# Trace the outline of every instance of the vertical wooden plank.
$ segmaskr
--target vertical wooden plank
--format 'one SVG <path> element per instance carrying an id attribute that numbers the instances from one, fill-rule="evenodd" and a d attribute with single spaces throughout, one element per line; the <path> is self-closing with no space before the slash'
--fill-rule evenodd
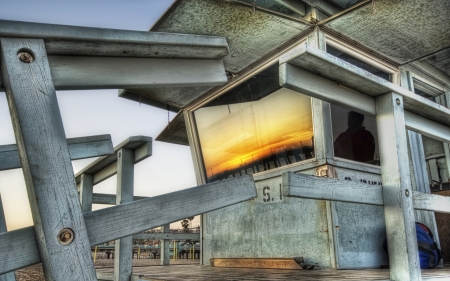
<path id="1" fill-rule="evenodd" d="M 46 281 L 61 280 L 96 280 L 95 270 L 84 220 L 79 201 L 68 148 L 46 52 L 43 40 L 37 39 L 23 39 L 1 38 L 2 74 L 25 180 L 45 277 Z M 31 53 L 34 61 L 30 62 L 27 58 L 26 52 Z"/>
<path id="2" fill-rule="evenodd" d="M 443 179 L 444 181 L 446 180 L 450 182 L 450 143 L 443 143 L 444 147 L 444 151 L 446 159 L 447 172 L 449 176 L 449 178 L 447 179 Z M 447 107 L 450 108 L 450 91 L 446 91 L 443 96 L 445 102 L 441 104 Z"/>
<path id="3" fill-rule="evenodd" d="M 0 196 L 0 233 L 7 232 L 6 220 L 5 218 L 1 195 Z M 14 272 L 7 272 L 9 273 L 1 274 L 0 277 L 0 281 L 16 281 L 15 274 Z"/>
<path id="4" fill-rule="evenodd" d="M 333 139 L 330 103 L 318 99 L 312 98 L 312 103 L 314 138 L 315 143 L 314 145 L 316 159 L 333 159 L 334 157 Z M 338 251 L 334 242 L 335 240 L 335 234 L 333 230 L 333 218 L 334 202 L 326 201 L 326 207 L 329 243 L 330 251 L 330 264 L 331 268 L 337 268 L 337 262 L 336 251 Z M 326 51 L 326 43 L 325 36 L 318 26 L 316 26 L 313 32 L 308 35 L 308 44 L 324 51 Z M 327 168 L 332 170 L 332 165 Z"/>
<path id="5" fill-rule="evenodd" d="M 134 150 L 122 148 L 117 153 L 117 184 L 116 205 L 131 202 L 133 202 L 134 184 Z M 115 241 L 114 281 L 129 281 L 132 273 L 133 243 L 132 235 L 116 240 Z"/>
<path id="6" fill-rule="evenodd" d="M 160 264 L 163 265 L 170 265 L 170 240 L 168 239 L 164 239 L 159 242 L 161 242 L 160 255 Z M 164 233 L 170 233 L 170 224 L 166 224 L 166 225 L 161 226 L 161 232 Z"/>
<path id="7" fill-rule="evenodd" d="M 421 280 L 421 274 L 418 256 L 417 241 L 415 227 L 415 222 L 412 198 L 412 190 L 409 166 L 403 104 L 403 100 L 400 95 L 393 93 L 389 93 L 376 97 L 376 108 L 377 112 L 376 119 L 379 132 L 379 146 L 381 162 L 381 172 L 382 176 L 385 219 L 388 244 L 390 267 L 390 276 L 392 280 Z"/>
<path id="8" fill-rule="evenodd" d="M 94 175 L 85 173 L 81 176 L 80 187 L 80 200 L 82 212 L 88 212 L 92 211 L 92 204 L 93 184 L 93 176 Z"/>

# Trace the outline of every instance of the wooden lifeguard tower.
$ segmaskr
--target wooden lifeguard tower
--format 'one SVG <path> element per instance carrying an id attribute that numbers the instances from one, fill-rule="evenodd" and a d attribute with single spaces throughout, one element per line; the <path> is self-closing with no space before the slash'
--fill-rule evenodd
<path id="1" fill-rule="evenodd" d="M 207 280 L 222 277 L 209 265 L 220 259 L 266 259 L 302 257 L 304 263 L 322 269 L 317 271 L 280 273 L 286 278 L 339 279 L 345 274 L 354 278 L 379 280 L 418 280 L 450 277 L 448 268 L 424 272 L 420 271 L 414 221 L 424 222 L 437 234 L 434 212 L 450 213 L 450 198 L 430 193 L 430 184 L 448 182 L 450 171 L 450 75 L 449 64 L 450 30 L 449 1 L 330 0 L 326 1 L 178 0 L 148 33 L 0 21 L 0 37 L 2 60 L 2 83 L 7 94 L 17 141 L 14 157 L 20 156 L 20 165 L 24 170 L 35 227 L 0 234 L 0 275 L 42 261 L 47 280 L 93 280 L 97 279 L 89 246 L 116 239 L 118 256 L 113 280 L 133 280 L 130 258 L 131 235 L 193 215 L 202 214 L 201 242 L 202 266 L 192 270 L 196 273 L 162 267 L 147 274 L 153 281 L 170 275 Z M 177 116 L 155 140 L 190 146 L 199 187 L 133 202 L 133 165 L 151 155 L 151 138 L 134 136 L 113 149 L 106 136 L 66 141 L 55 96 L 54 89 L 89 89 L 93 88 L 120 88 L 119 96 L 177 112 Z M 359 158 L 359 150 L 339 154 L 337 138 L 350 127 L 347 118 L 350 111 L 365 115 L 364 125 L 372 145 L 368 157 Z M 103 199 L 92 193 L 92 185 L 116 173 L 118 177 L 117 196 L 109 199 L 118 206 L 89 213 L 91 203 Z M 85 145 L 83 157 L 105 155 L 74 177 L 70 164 L 72 142 Z M 104 142 L 104 150 L 89 154 L 94 141 Z M 381 247 L 386 236 L 390 257 Z M 229 276 L 239 278 L 240 271 L 234 268 Z M 389 264 L 390 270 L 373 269 Z M 265 279 L 260 270 L 258 278 Z"/>

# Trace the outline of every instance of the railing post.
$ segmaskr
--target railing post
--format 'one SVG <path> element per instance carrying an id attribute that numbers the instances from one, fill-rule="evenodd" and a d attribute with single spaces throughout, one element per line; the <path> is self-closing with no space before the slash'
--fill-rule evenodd
<path id="1" fill-rule="evenodd" d="M 421 274 L 418 253 L 414 212 L 412 198 L 412 190 L 410 174 L 403 102 L 402 96 L 394 93 L 389 93 L 376 97 L 376 119 L 379 130 L 379 144 L 383 190 L 384 208 L 390 266 L 390 276 L 391 280 L 421 280 Z"/>
<path id="2" fill-rule="evenodd" d="M 170 263 L 170 240 L 168 239 L 164 239 L 160 240 L 161 244 L 160 253 L 160 264 L 163 265 L 169 265 Z M 161 226 L 161 233 L 170 233 L 170 224 L 166 224 L 166 225 Z"/>
<path id="3" fill-rule="evenodd" d="M 28 194 L 34 225 L 46 281 L 63 280 L 97 280 L 84 219 L 80 206 L 69 152 L 46 51 L 44 41 L 40 39 L 23 39 L 1 38 L 1 71 L 7 97 Z"/>
<path id="4" fill-rule="evenodd" d="M 1 194 L 0 196 L 0 233 L 7 232 L 6 219 L 5 219 L 3 207 L 2 203 Z M 8 272 L 8 273 L 0 275 L 0 281 L 16 281 L 15 274 L 14 272 Z"/>
<path id="5" fill-rule="evenodd" d="M 92 204 L 93 184 L 93 176 L 94 175 L 85 173 L 81 176 L 80 189 L 80 200 L 82 212 L 88 212 L 92 211 Z"/>
<path id="6" fill-rule="evenodd" d="M 117 183 L 116 206 L 124 203 L 133 202 L 134 182 L 134 150 L 123 148 L 117 151 Z M 114 281 L 129 281 L 132 273 L 133 243 L 133 239 L 131 235 L 130 236 L 115 240 L 115 251 L 114 274 Z"/>

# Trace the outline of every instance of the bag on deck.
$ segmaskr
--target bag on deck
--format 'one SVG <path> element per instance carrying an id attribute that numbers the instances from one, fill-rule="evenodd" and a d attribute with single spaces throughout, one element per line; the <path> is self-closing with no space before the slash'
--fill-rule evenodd
<path id="1" fill-rule="evenodd" d="M 442 258 L 442 254 L 440 249 L 438 249 L 437 244 L 434 240 L 434 236 L 430 229 L 425 225 L 421 223 L 416 222 L 416 232 L 418 245 L 420 265 L 421 269 L 433 268 L 437 266 Z M 387 239 L 384 239 L 383 247 L 387 253 Z"/>

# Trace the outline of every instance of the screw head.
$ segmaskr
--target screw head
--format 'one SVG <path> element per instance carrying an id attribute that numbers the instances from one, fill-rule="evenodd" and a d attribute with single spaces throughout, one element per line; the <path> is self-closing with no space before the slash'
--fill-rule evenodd
<path id="1" fill-rule="evenodd" d="M 409 197 L 410 193 L 408 189 L 406 189 L 405 192 L 406 197 Z"/>
<path id="2" fill-rule="evenodd" d="M 400 99 L 398 97 L 396 100 L 397 105 L 400 105 Z"/>
<path id="3" fill-rule="evenodd" d="M 57 238 L 59 242 L 63 245 L 67 245 L 71 243 L 74 239 L 74 231 L 69 228 L 64 228 L 58 233 Z"/>
<path id="4" fill-rule="evenodd" d="M 21 61 L 25 63 L 32 63 L 34 60 L 34 58 L 32 54 L 28 52 L 24 51 L 22 51 L 18 53 L 17 56 L 19 59 Z"/>

